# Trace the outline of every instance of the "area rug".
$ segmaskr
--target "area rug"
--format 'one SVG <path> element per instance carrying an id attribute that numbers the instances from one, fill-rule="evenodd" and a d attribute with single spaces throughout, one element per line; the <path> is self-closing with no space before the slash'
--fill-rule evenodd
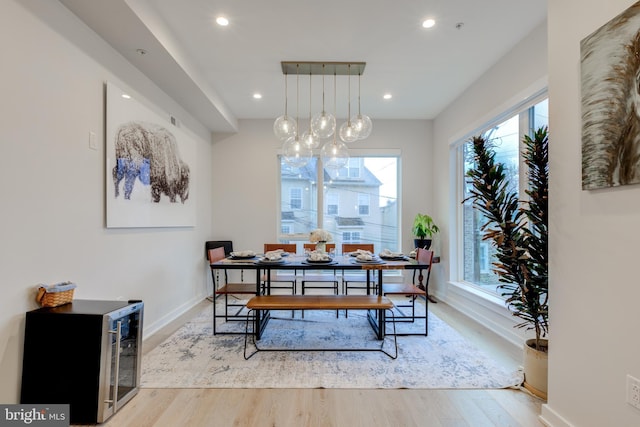
<path id="1" fill-rule="evenodd" d="M 208 307 L 161 344 L 143 357 L 141 383 L 142 388 L 369 388 L 472 389 L 517 387 L 523 382 L 522 372 L 512 372 L 498 365 L 489 357 L 463 338 L 459 333 L 433 314 L 429 314 L 428 336 L 398 336 L 398 358 L 394 360 L 379 352 L 332 351 L 290 352 L 259 352 L 246 361 L 243 356 L 244 335 L 212 335 L 212 308 Z M 293 318 L 290 311 L 274 312 L 260 342 L 261 347 L 274 348 L 286 347 L 309 348 L 315 347 L 348 348 L 380 345 L 368 323 L 365 312 L 353 311 L 336 318 L 336 311 L 306 311 L 303 319 L 299 311 Z M 244 328 L 244 322 L 228 322 L 220 328 Z M 398 325 L 404 328 L 424 328 L 424 323 Z M 385 340 L 385 348 L 391 350 L 394 340 L 388 336 Z"/>

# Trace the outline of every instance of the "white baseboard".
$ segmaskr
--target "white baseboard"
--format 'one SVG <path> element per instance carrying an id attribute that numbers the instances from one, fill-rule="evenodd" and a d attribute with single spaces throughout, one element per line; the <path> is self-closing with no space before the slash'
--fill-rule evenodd
<path id="1" fill-rule="evenodd" d="M 143 327 L 143 342 L 151 337 L 161 329 L 195 306 L 203 301 L 206 295 L 199 295 L 195 297 L 170 311 L 153 323 L 148 325 L 146 323 Z"/>
<path id="2" fill-rule="evenodd" d="M 556 412 L 547 404 L 543 404 L 541 407 L 541 414 L 538 419 L 547 427 L 572 427 L 574 426 Z"/>

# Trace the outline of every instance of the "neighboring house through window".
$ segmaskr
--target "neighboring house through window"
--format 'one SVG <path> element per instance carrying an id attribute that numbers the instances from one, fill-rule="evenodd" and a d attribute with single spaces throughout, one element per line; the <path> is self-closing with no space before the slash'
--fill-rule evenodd
<path id="1" fill-rule="evenodd" d="M 400 250 L 400 240 L 398 203 L 400 163 L 399 153 L 386 156 L 357 156 L 352 153 L 347 166 L 336 171 L 323 169 L 319 157 L 313 157 L 310 163 L 300 168 L 292 168 L 280 158 L 280 207 L 279 242 L 301 242 L 308 241 L 309 232 L 317 227 L 330 231 L 338 249 L 344 241 L 373 243 L 377 251 L 386 248 L 393 250 Z"/>

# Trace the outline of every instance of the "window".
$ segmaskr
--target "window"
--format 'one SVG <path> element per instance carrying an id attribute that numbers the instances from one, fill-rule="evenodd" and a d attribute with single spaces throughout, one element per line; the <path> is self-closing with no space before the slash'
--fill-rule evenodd
<path id="1" fill-rule="evenodd" d="M 359 215 L 364 216 L 368 216 L 369 214 L 369 199 L 370 199 L 369 195 L 365 193 L 366 194 L 358 194 L 358 211 Z"/>
<path id="2" fill-rule="evenodd" d="M 280 223 L 278 229 L 282 232 L 278 239 L 283 242 L 308 241 L 309 232 L 316 228 L 323 228 L 332 233 L 334 241 L 339 248 L 343 242 L 362 242 L 373 243 L 376 250 L 389 249 L 395 251 L 401 250 L 400 245 L 399 215 L 398 184 L 400 160 L 398 156 L 360 156 L 350 153 L 351 157 L 346 167 L 336 171 L 321 169 L 321 160 L 315 156 L 307 166 L 300 168 L 291 168 L 280 157 Z M 284 228 L 285 222 L 289 228 Z"/>
<path id="3" fill-rule="evenodd" d="M 345 178 L 356 179 L 360 178 L 362 174 L 361 169 L 363 165 L 363 158 L 356 158 L 350 157 L 347 165 L 343 168 L 338 171 L 338 178 Z"/>
<path id="4" fill-rule="evenodd" d="M 290 195 L 289 202 L 291 211 L 292 210 L 297 210 L 302 209 L 302 190 L 299 188 L 291 188 L 290 191 Z"/>
<path id="5" fill-rule="evenodd" d="M 333 192 L 327 195 L 327 215 L 331 215 L 334 216 L 338 215 L 339 211 L 338 212 L 339 200 L 339 194 Z"/>
<path id="6" fill-rule="evenodd" d="M 360 240 L 360 232 L 354 231 L 352 232 L 343 232 L 342 235 L 343 239 L 343 243 L 361 243 Z"/>
<path id="7" fill-rule="evenodd" d="M 469 142 L 471 136 L 482 134 L 492 142 L 496 153 L 496 161 L 505 164 L 512 189 L 522 198 L 525 193 L 526 173 L 520 154 L 524 135 L 540 127 L 548 125 L 548 105 L 545 93 L 535 97 L 528 103 L 515 108 L 472 135 L 458 142 L 456 148 L 459 161 L 458 174 L 461 189 L 458 204 L 460 222 L 457 226 L 458 258 L 459 262 L 457 268 L 458 281 L 495 294 L 499 284 L 498 277 L 492 270 L 492 265 L 495 260 L 495 251 L 490 241 L 483 240 L 481 228 L 486 222 L 485 217 L 472 207 L 472 202 L 466 199 L 470 196 L 471 185 L 466 178 L 466 172 L 474 167 L 472 151 Z"/>

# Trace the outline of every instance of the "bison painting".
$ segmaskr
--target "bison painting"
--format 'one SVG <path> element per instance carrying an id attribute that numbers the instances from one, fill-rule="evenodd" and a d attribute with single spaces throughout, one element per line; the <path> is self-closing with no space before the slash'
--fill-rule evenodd
<path id="1" fill-rule="evenodd" d="M 189 197 L 189 167 L 181 158 L 176 140 L 173 134 L 164 127 L 150 123 L 136 121 L 123 124 L 117 130 L 115 137 L 115 153 L 116 163 L 112 171 L 116 199 L 120 193 L 120 184 L 124 179 L 124 198 L 129 200 L 137 178 L 141 185 L 150 185 L 151 201 L 158 203 L 164 193 L 171 203 L 175 203 L 178 196 L 183 204 Z"/>
<path id="2" fill-rule="evenodd" d="M 582 107 L 582 177 L 583 189 L 593 189 L 640 183 L 640 2 L 638 2 L 581 41 Z"/>

